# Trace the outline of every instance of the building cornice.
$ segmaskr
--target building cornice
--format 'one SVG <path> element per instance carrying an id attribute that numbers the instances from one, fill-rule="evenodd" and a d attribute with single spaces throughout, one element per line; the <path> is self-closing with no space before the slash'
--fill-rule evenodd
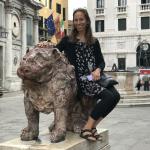
<path id="1" fill-rule="evenodd" d="M 6 13 L 12 13 L 14 6 L 12 2 L 8 1 L 6 1 L 5 5 Z"/>
<path id="2" fill-rule="evenodd" d="M 149 32 L 150 34 L 150 29 L 146 30 L 140 31 L 142 30 L 138 31 L 128 31 L 122 32 L 124 31 L 120 32 L 107 32 L 101 33 L 103 32 L 99 33 L 101 32 L 95 32 L 93 33 L 95 37 L 101 37 L 106 38 L 110 37 L 108 38 L 119 37 L 129 37 L 127 36 L 131 37 L 135 37 L 141 35 L 141 36 L 150 35 Z"/>
<path id="3" fill-rule="evenodd" d="M 45 6 L 43 5 L 42 4 L 37 2 L 33 0 L 26 0 L 29 1 L 30 4 L 36 7 L 37 10 L 41 9 L 41 8 Z"/>

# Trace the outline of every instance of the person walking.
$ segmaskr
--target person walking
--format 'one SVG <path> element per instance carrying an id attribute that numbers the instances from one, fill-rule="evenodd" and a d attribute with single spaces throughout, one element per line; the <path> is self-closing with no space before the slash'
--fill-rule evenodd
<path id="1" fill-rule="evenodd" d="M 136 84 L 137 91 L 139 92 L 142 85 L 141 83 L 141 79 L 138 79 L 137 83 Z"/>
<path id="2" fill-rule="evenodd" d="M 119 101 L 120 99 L 120 95 L 116 89 L 112 86 L 108 88 L 103 87 L 97 82 L 100 78 L 101 74 L 102 74 L 105 67 L 105 63 L 99 42 L 94 36 L 93 38 L 91 27 L 91 21 L 88 13 L 86 9 L 81 8 L 77 8 L 73 13 L 73 28 L 71 33 L 69 36 L 65 36 L 56 46 L 62 53 L 63 50 L 65 54 L 71 64 L 74 65 L 75 69 L 76 79 L 78 87 L 78 93 L 82 99 L 82 96 L 88 96 L 96 98 L 97 102 L 92 111 L 86 123 L 81 131 L 80 136 L 81 137 L 91 141 L 95 141 L 98 139 L 98 135 L 97 130 L 96 128 L 100 121 L 108 115 L 114 108 Z M 89 80 L 84 77 L 89 75 L 91 75 L 91 78 Z M 98 100 L 101 99 L 101 101 Z"/>
<path id="3" fill-rule="evenodd" d="M 145 73 L 142 79 L 144 83 L 144 91 L 149 91 L 149 78 L 147 74 Z"/>

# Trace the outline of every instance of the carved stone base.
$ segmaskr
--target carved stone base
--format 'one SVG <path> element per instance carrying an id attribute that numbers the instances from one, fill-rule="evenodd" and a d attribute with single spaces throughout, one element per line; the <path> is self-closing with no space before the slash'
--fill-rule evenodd
<path id="1" fill-rule="evenodd" d="M 22 141 L 18 138 L 7 142 L 1 143 L 0 144 L 0 150 L 110 150 L 110 148 L 108 138 L 109 138 L 108 134 L 108 130 L 104 129 L 100 129 L 99 132 L 100 133 L 102 138 L 100 141 L 94 142 L 90 142 L 84 139 L 80 138 L 78 134 L 73 133 L 69 132 L 67 133 L 66 140 L 62 142 L 56 144 L 52 144 L 49 139 L 49 134 L 48 132 L 44 133 L 39 136 L 39 140 L 37 141 L 27 141 L 29 142 Z"/>

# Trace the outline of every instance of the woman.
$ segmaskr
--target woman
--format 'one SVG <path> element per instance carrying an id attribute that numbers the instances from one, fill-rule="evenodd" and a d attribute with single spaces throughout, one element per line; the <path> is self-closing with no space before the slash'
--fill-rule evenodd
<path id="1" fill-rule="evenodd" d="M 88 13 L 86 9 L 79 8 L 74 11 L 73 16 L 73 26 L 72 33 L 68 36 L 64 37 L 56 46 L 60 51 L 64 51 L 69 60 L 71 64 L 75 66 L 75 70 L 78 87 L 80 95 L 92 96 L 96 97 L 97 100 L 101 99 L 101 101 L 97 102 L 97 103 L 90 115 L 87 122 L 81 131 L 80 137 L 81 135 L 81 137 L 91 141 L 96 141 L 98 137 L 98 133 L 97 132 L 96 127 L 101 120 L 111 111 L 112 111 L 118 102 L 120 98 L 120 96 L 116 89 L 113 87 L 106 89 L 100 86 L 96 81 L 99 80 L 105 66 L 105 64 L 101 50 L 100 45 L 97 39 L 93 37 L 91 27 L 91 22 Z M 92 75 L 92 79 L 88 79 L 85 77 L 91 74 Z"/>

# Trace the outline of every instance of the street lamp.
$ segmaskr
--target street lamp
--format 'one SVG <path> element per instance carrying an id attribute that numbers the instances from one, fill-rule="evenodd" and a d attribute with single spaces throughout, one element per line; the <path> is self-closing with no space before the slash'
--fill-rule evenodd
<path id="1" fill-rule="evenodd" d="M 143 43 L 142 45 L 142 49 L 144 52 L 144 56 L 145 64 L 146 68 L 148 65 L 147 52 L 147 51 L 149 48 L 149 44 L 147 43 Z"/>
<path id="2" fill-rule="evenodd" d="M 137 53 L 138 65 L 137 63 L 138 67 L 141 67 L 141 54 L 142 48 L 141 35 L 139 35 L 138 38 L 138 45 L 139 49 L 138 49 Z"/>
<path id="3" fill-rule="evenodd" d="M 148 53 L 150 46 L 150 44 L 145 40 L 141 41 L 141 36 L 140 34 L 138 38 L 139 44 L 138 43 L 139 46 L 137 54 L 138 56 L 137 57 L 139 62 L 138 65 L 140 68 L 142 63 L 142 67 L 143 66 L 147 67 L 148 65 Z"/>
<path id="4" fill-rule="evenodd" d="M 147 51 L 149 47 L 148 43 L 143 43 L 142 45 L 142 49 L 145 51 Z"/>

